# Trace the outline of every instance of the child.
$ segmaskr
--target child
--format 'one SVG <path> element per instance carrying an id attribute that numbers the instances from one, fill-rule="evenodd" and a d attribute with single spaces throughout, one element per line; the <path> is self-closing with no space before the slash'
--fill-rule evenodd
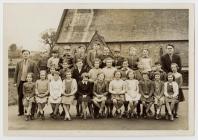
<path id="1" fill-rule="evenodd" d="M 142 62 L 138 62 L 138 70 L 135 71 L 136 79 L 139 81 L 143 80 L 143 78 L 142 74 L 144 71 L 143 63 Z"/>
<path id="2" fill-rule="evenodd" d="M 47 64 L 48 60 L 48 56 L 47 51 L 45 51 L 41 53 L 41 58 L 38 63 L 37 65 L 39 70 L 39 71 L 43 70 L 47 71 L 48 69 Z"/>
<path id="3" fill-rule="evenodd" d="M 108 93 L 108 86 L 106 80 L 105 82 L 105 77 L 104 73 L 99 73 L 97 77 L 98 77 L 96 82 L 94 83 L 93 92 L 94 95 L 93 102 L 99 110 L 99 115 L 102 116 L 103 116 L 103 114 L 105 106 L 106 96 Z"/>
<path id="4" fill-rule="evenodd" d="M 92 105 L 91 107 L 92 103 L 91 105 L 92 89 L 92 84 L 93 83 L 89 82 L 89 77 L 88 73 L 84 73 L 83 72 L 82 77 L 83 78 L 81 82 L 80 80 L 78 83 L 78 101 L 79 103 L 82 107 L 82 112 L 81 117 L 82 115 L 83 119 L 87 119 L 87 107 L 89 108 L 90 114 L 92 118 L 94 117 L 93 114 Z"/>
<path id="5" fill-rule="evenodd" d="M 121 108 L 123 104 L 125 96 L 124 95 L 126 91 L 125 86 L 125 82 L 121 79 L 121 75 L 122 76 L 120 71 L 115 71 L 114 74 L 115 79 L 110 82 L 109 87 L 109 91 L 111 94 L 111 98 L 113 102 L 113 106 L 114 106 L 116 110 L 114 115 L 115 115 L 119 118 L 123 117 L 122 116 Z"/>
<path id="6" fill-rule="evenodd" d="M 124 60 L 124 57 L 122 57 L 120 51 L 121 51 L 120 48 L 115 48 L 114 51 L 114 56 L 113 60 L 114 58 L 113 65 L 113 66 L 117 68 L 118 69 L 120 69 Z"/>
<path id="7" fill-rule="evenodd" d="M 86 47 L 81 45 L 80 45 L 77 50 L 77 51 L 74 56 L 73 63 L 73 64 L 75 68 L 77 67 L 76 64 L 78 59 L 81 59 L 82 60 L 84 65 L 87 67 L 87 54 L 85 53 L 86 51 Z"/>
<path id="8" fill-rule="evenodd" d="M 51 67 L 50 70 L 50 72 L 47 76 L 48 81 L 51 82 L 49 81 L 53 80 L 54 72 L 56 71 L 55 67 Z"/>
<path id="9" fill-rule="evenodd" d="M 101 62 L 101 63 L 100 67 L 103 68 L 106 66 L 106 59 L 110 57 L 111 58 L 113 58 L 108 47 L 104 47 L 103 52 L 104 53 L 100 56 Z"/>
<path id="10" fill-rule="evenodd" d="M 175 103 L 174 112 L 174 118 L 178 118 L 178 115 L 177 112 L 178 114 L 179 102 L 181 102 L 185 100 L 183 92 L 181 87 L 183 83 L 183 81 L 182 74 L 180 73 L 178 73 L 178 69 L 179 69 L 178 65 L 176 63 L 172 63 L 171 66 L 172 71 L 175 78 L 176 83 L 177 82 L 179 89 L 178 100 L 179 101 Z"/>
<path id="11" fill-rule="evenodd" d="M 31 115 L 32 103 L 35 102 L 35 96 L 34 98 L 35 92 L 35 83 L 32 82 L 33 78 L 33 74 L 32 73 L 28 73 L 27 76 L 27 82 L 24 83 L 23 88 L 23 95 L 24 93 L 23 102 L 25 114 L 25 120 L 28 121 L 31 119 Z"/>
<path id="12" fill-rule="evenodd" d="M 128 60 L 126 59 L 125 58 L 122 64 L 122 68 L 120 69 L 122 74 L 122 80 L 124 80 L 124 82 L 127 78 L 127 74 L 131 69 L 128 67 L 129 63 L 128 65 Z"/>
<path id="13" fill-rule="evenodd" d="M 127 118 L 133 117 L 135 115 L 136 118 L 138 118 L 136 111 L 135 113 L 135 109 L 137 106 L 138 102 L 140 99 L 141 95 L 139 93 L 139 81 L 135 79 L 133 78 L 135 78 L 135 74 L 134 71 L 130 70 L 132 71 L 128 71 L 127 76 L 128 79 L 126 81 L 126 89 L 125 100 L 129 102 L 130 110 L 129 114 L 127 114 Z"/>
<path id="14" fill-rule="evenodd" d="M 129 66 L 132 70 L 137 70 L 138 69 L 137 65 L 138 67 L 139 57 L 137 55 L 137 49 L 133 48 L 135 47 L 130 47 L 129 50 L 129 54 L 128 58 Z"/>
<path id="15" fill-rule="evenodd" d="M 66 62 L 68 61 L 63 61 L 62 67 L 63 67 L 60 71 L 60 76 L 63 81 L 66 77 L 66 75 L 65 75 L 68 70 L 70 70 L 69 67 L 68 63 Z"/>
<path id="16" fill-rule="evenodd" d="M 40 70 L 40 79 L 36 81 L 36 90 L 35 88 L 36 96 L 36 101 L 38 105 L 38 117 L 42 116 L 41 117 L 42 121 L 43 120 L 45 119 L 44 115 L 44 111 L 43 110 L 46 104 L 48 99 L 49 89 L 49 83 L 47 79 L 46 78 L 46 71 L 42 70 L 41 72 Z"/>
<path id="17" fill-rule="evenodd" d="M 149 113 L 151 107 L 154 101 L 153 100 L 153 94 L 154 90 L 152 81 L 150 79 L 149 81 L 148 72 L 144 72 L 142 73 L 143 75 L 143 80 L 139 82 L 139 89 L 141 96 L 141 101 L 143 105 L 144 109 L 145 107 L 145 113 L 143 108 L 143 117 L 147 118 L 150 114 Z"/>
<path id="18" fill-rule="evenodd" d="M 143 49 L 142 54 L 143 52 L 141 59 L 140 57 L 140 61 L 143 65 L 144 71 L 149 72 L 151 71 L 152 61 L 152 60 L 149 56 L 149 50 L 147 49 Z"/>
<path id="19" fill-rule="evenodd" d="M 159 72 L 155 72 L 155 76 L 154 87 L 154 104 L 155 112 L 156 116 L 155 116 L 157 120 L 161 117 L 161 113 L 160 115 L 162 105 L 164 104 L 164 82 L 163 82 L 160 80 L 161 76 L 160 78 L 160 74 Z"/>
<path id="20" fill-rule="evenodd" d="M 73 103 L 75 96 L 76 91 L 77 93 L 77 83 L 75 79 L 71 78 L 71 71 L 66 71 L 66 79 L 64 79 L 63 84 L 63 91 L 62 102 L 65 113 L 65 117 L 64 120 L 71 120 L 71 117 L 69 112 L 71 104 Z"/>
<path id="21" fill-rule="evenodd" d="M 154 81 L 155 79 L 155 73 L 158 72 L 160 73 L 160 80 L 164 82 L 165 82 L 167 78 L 165 77 L 167 77 L 165 72 L 161 69 L 161 65 L 160 62 L 155 62 L 155 66 L 154 64 L 155 68 L 155 70 L 152 70 L 149 74 L 149 76 L 150 80 Z"/>
<path id="22" fill-rule="evenodd" d="M 94 65 L 94 69 L 93 67 L 89 72 L 89 77 L 90 75 L 89 81 L 92 82 L 96 81 L 97 79 L 97 75 L 103 71 L 101 70 L 103 69 L 99 68 L 100 64 L 100 59 L 95 59 Z"/>
<path id="23" fill-rule="evenodd" d="M 173 74 L 174 73 L 168 73 L 168 80 L 169 81 L 165 82 L 164 86 L 164 90 L 165 100 L 166 106 L 170 119 L 170 120 L 174 120 L 173 113 L 172 114 L 176 101 L 177 101 L 178 91 L 178 84 L 174 81 L 175 79 L 173 78 L 175 78 Z"/>
<path id="24" fill-rule="evenodd" d="M 49 90 L 50 88 L 49 92 L 50 90 L 49 102 L 51 105 L 53 112 L 51 115 L 52 118 L 56 119 L 57 117 L 59 106 L 61 102 L 61 96 L 63 92 L 63 86 L 62 81 L 59 76 L 60 73 L 57 71 L 55 71 L 54 74 L 53 78 L 49 84 Z"/>
<path id="25" fill-rule="evenodd" d="M 47 66 L 50 70 L 51 67 L 55 67 L 55 69 L 59 69 L 59 60 L 60 60 L 58 56 L 58 51 L 57 50 L 53 50 L 52 53 L 52 57 L 49 58 L 47 64 Z"/>

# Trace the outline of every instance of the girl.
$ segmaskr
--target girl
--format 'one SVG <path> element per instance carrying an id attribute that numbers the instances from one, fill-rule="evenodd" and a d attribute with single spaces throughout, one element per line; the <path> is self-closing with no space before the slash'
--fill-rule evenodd
<path id="1" fill-rule="evenodd" d="M 157 121 L 161 116 L 160 114 L 161 108 L 164 103 L 164 83 L 159 79 L 161 79 L 160 74 L 160 72 L 155 72 L 154 77 L 155 77 L 154 86 L 154 105 L 156 113 L 155 112 L 156 116 Z"/>
<path id="2" fill-rule="evenodd" d="M 182 74 L 177 72 L 179 68 L 177 64 L 176 63 L 172 63 L 171 66 L 172 71 L 175 78 L 176 83 L 177 82 L 179 89 L 178 100 L 179 101 L 175 103 L 174 112 L 174 114 L 173 114 L 175 118 L 178 118 L 178 115 L 177 112 L 178 114 L 179 102 L 181 102 L 185 100 L 183 92 L 181 88 L 181 87 L 183 83 L 183 81 Z"/>
<path id="3" fill-rule="evenodd" d="M 63 88 L 62 81 L 59 76 L 60 73 L 57 71 L 55 71 L 54 74 L 53 78 L 49 84 L 49 90 L 50 88 L 49 92 L 50 90 L 49 102 L 51 105 L 53 112 L 51 115 L 52 118 L 56 119 L 57 118 L 58 108 L 59 110 L 59 105 L 61 102 L 61 95 L 63 92 Z"/>
<path id="4" fill-rule="evenodd" d="M 164 91 L 166 106 L 170 119 L 170 120 L 174 120 L 174 118 L 172 112 L 174 108 L 175 104 L 177 100 L 178 92 L 178 84 L 174 81 L 175 79 L 174 80 L 174 75 L 172 73 L 168 73 L 168 80 L 169 81 L 165 82 L 164 87 Z"/>
<path id="5" fill-rule="evenodd" d="M 137 106 L 138 102 L 140 99 L 141 95 L 139 93 L 139 81 L 135 79 L 133 78 L 135 78 L 134 71 L 133 72 L 132 70 L 128 72 L 127 75 L 128 79 L 126 81 L 126 92 L 125 97 L 126 101 L 130 102 L 129 103 L 130 109 L 129 115 L 128 113 L 127 118 L 133 117 L 134 114 L 137 117 L 135 110 L 135 109 Z"/>
<path id="6" fill-rule="evenodd" d="M 89 82 L 89 77 L 88 73 L 83 73 L 82 76 L 83 80 L 79 82 L 78 83 L 78 101 L 80 106 L 82 106 L 82 112 L 81 117 L 82 115 L 83 119 L 87 119 L 87 108 L 89 108 L 90 114 L 92 118 L 94 117 L 93 114 L 93 112 L 91 104 L 92 88 L 92 84 L 93 83 Z"/>
<path id="7" fill-rule="evenodd" d="M 75 79 L 71 78 L 72 74 L 71 71 L 68 71 L 64 74 L 66 74 L 66 78 L 67 79 L 63 80 L 63 91 L 62 102 L 65 113 L 65 117 L 64 120 L 71 120 L 71 117 L 69 112 L 70 108 L 70 105 L 73 103 L 75 96 L 74 96 L 77 91 L 77 83 Z"/>
<path id="8" fill-rule="evenodd" d="M 38 105 L 38 117 L 42 116 L 41 117 L 42 121 L 43 120 L 45 119 L 44 115 L 44 111 L 43 110 L 45 106 L 46 102 L 47 103 L 49 91 L 49 87 L 48 87 L 49 85 L 48 80 L 46 78 L 46 72 L 47 71 L 44 70 L 40 71 L 40 79 L 36 81 L 35 91 L 36 95 L 36 101 Z"/>
<path id="9" fill-rule="evenodd" d="M 66 77 L 66 75 L 65 75 L 68 70 L 70 70 L 69 67 L 68 62 L 65 60 L 64 60 L 62 65 L 62 69 L 60 71 L 60 76 L 63 81 Z"/>
<path id="10" fill-rule="evenodd" d="M 115 115 L 119 118 L 123 117 L 122 116 L 121 108 L 123 104 L 124 100 L 124 95 L 126 91 L 125 86 L 125 82 L 121 79 L 121 75 L 122 76 L 120 71 L 115 71 L 114 75 L 115 79 L 110 82 L 109 87 L 109 91 L 111 94 L 111 98 L 113 102 L 113 104 L 116 110 L 114 114 Z"/>
<path id="11" fill-rule="evenodd" d="M 53 81 L 54 72 L 56 71 L 55 67 L 50 67 L 50 72 L 47 76 L 48 81 L 51 82 L 52 79 Z"/>
<path id="12" fill-rule="evenodd" d="M 99 115 L 102 116 L 104 115 L 102 114 L 104 111 L 106 99 L 106 95 L 108 94 L 108 86 L 107 82 L 104 81 L 105 77 L 104 73 L 99 73 L 97 77 L 98 77 L 97 81 L 94 83 L 93 92 L 94 95 L 93 102 L 96 106 L 97 107 L 99 108 Z"/>
<path id="13" fill-rule="evenodd" d="M 31 119 L 31 114 L 32 104 L 35 100 L 34 96 L 35 94 L 35 83 L 32 82 L 33 78 L 33 74 L 32 73 L 28 73 L 27 76 L 26 80 L 28 81 L 25 84 L 24 82 L 23 89 L 23 95 L 24 93 L 23 102 L 25 114 L 25 120 L 28 121 Z"/>
<path id="14" fill-rule="evenodd" d="M 152 61 L 151 57 L 149 57 L 149 50 L 147 49 L 143 49 L 142 54 L 143 52 L 141 59 L 140 57 L 140 61 L 143 65 L 143 67 L 144 71 L 149 72 L 151 71 Z"/>

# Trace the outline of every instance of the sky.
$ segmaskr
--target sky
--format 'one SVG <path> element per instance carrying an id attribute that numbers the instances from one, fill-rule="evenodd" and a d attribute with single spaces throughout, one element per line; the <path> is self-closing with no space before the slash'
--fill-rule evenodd
<path id="1" fill-rule="evenodd" d="M 10 44 L 14 43 L 19 47 L 23 47 L 23 49 L 28 49 L 34 51 L 38 51 L 45 48 L 41 41 L 40 37 L 42 32 L 50 28 L 54 28 L 56 30 L 58 27 L 65 5 L 63 4 L 43 4 L 39 3 L 41 4 L 5 4 L 4 7 L 4 21 L 3 25 L 4 33 L 3 31 L 4 43 L 4 47 L 9 47 Z"/>

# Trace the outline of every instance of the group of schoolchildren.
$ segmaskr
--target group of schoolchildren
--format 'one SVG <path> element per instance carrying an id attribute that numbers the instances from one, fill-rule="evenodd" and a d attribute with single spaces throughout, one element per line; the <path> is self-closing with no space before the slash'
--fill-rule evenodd
<path id="1" fill-rule="evenodd" d="M 61 115 L 64 120 L 72 120 L 73 114 L 71 117 L 71 106 L 75 104 L 76 117 L 79 117 L 83 119 L 92 118 L 103 118 L 107 117 L 109 118 L 113 117 L 120 118 L 136 118 L 144 117 L 142 118 L 155 117 L 156 120 L 162 118 L 161 112 L 163 104 L 165 107 L 165 118 L 171 120 L 178 117 L 179 102 L 184 100 L 183 93 L 181 88 L 182 84 L 182 75 L 177 71 L 179 66 L 175 63 L 171 63 L 172 73 L 167 73 L 162 70 L 160 62 L 155 62 L 153 66 L 152 58 L 149 55 L 149 49 L 143 49 L 142 56 L 137 56 L 137 51 L 133 46 L 129 50 L 129 54 L 126 58 L 122 57 L 119 48 L 115 48 L 113 57 L 111 54 L 109 48 L 105 47 L 101 54 L 97 54 L 97 46 L 85 54 L 86 47 L 80 46 L 77 53 L 72 57 L 68 54 L 61 60 L 58 56 L 58 51 L 52 51 L 52 57 L 48 59 L 44 57 L 39 61 L 38 66 L 40 70 L 40 78 L 35 82 L 33 82 L 32 73 L 28 73 L 27 76 L 26 82 L 23 87 L 24 98 L 23 101 L 25 112 L 25 120 L 31 120 L 31 113 L 32 103 L 37 103 L 37 118 L 45 119 L 45 109 L 46 104 L 50 104 L 53 112 L 49 115 L 54 119 L 58 119 Z M 60 112 L 60 107 L 62 107 L 63 112 Z M 154 110 L 152 110 L 152 106 L 154 106 Z"/>

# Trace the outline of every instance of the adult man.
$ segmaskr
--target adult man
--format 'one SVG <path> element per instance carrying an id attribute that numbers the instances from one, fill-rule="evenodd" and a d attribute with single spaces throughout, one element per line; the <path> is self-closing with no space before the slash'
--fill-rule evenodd
<path id="1" fill-rule="evenodd" d="M 170 44 L 168 44 L 166 48 L 167 53 L 161 57 L 161 61 L 162 69 L 167 73 L 172 72 L 171 67 L 171 63 L 175 63 L 177 64 L 179 69 L 178 68 L 178 72 L 181 72 L 181 60 L 180 56 L 175 54 L 174 51 L 174 46 Z"/>
<path id="2" fill-rule="evenodd" d="M 71 47 L 69 46 L 65 46 L 64 49 L 63 56 L 64 57 L 60 58 L 59 62 L 59 66 L 62 70 L 62 66 L 64 60 L 65 61 L 68 63 L 70 69 L 73 68 L 73 58 L 71 54 Z"/>
<path id="3" fill-rule="evenodd" d="M 18 114 L 19 112 L 18 116 L 20 116 L 24 114 L 23 105 L 22 98 L 23 100 L 23 85 L 26 81 L 26 77 L 28 73 L 33 73 L 33 81 L 35 81 L 38 77 L 38 69 L 35 63 L 29 59 L 30 51 L 28 50 L 22 50 L 23 61 L 22 59 L 21 61 L 17 63 L 14 77 L 15 86 L 17 86 L 18 92 Z"/>

